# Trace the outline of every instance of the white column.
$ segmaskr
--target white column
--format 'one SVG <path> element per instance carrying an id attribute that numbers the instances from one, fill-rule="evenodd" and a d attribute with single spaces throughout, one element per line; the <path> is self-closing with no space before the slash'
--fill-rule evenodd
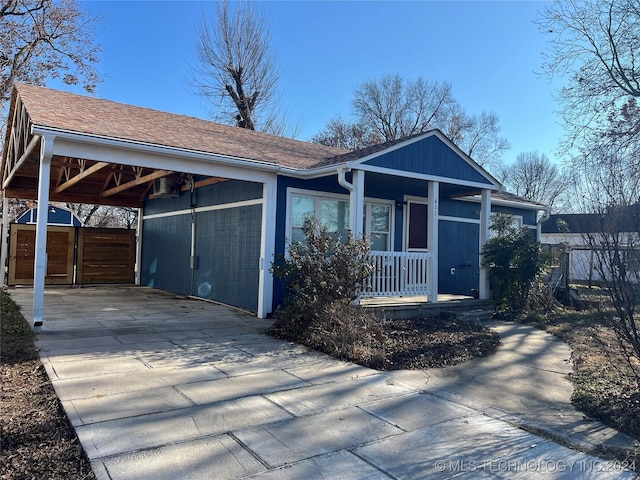
<path id="1" fill-rule="evenodd" d="M 350 228 L 354 238 L 361 238 L 364 231 L 364 189 L 365 171 L 353 170 L 352 173 L 352 182 L 353 188 L 350 192 Z"/>
<path id="2" fill-rule="evenodd" d="M 54 137 L 41 136 L 41 146 L 37 197 L 38 203 L 37 212 L 34 268 L 33 327 L 36 332 L 40 331 L 43 324 L 44 290 L 47 264 L 47 255 L 46 251 L 47 235 L 48 207 L 50 179 L 50 171 Z"/>
<path id="3" fill-rule="evenodd" d="M 140 285 L 141 281 L 142 243 L 143 239 L 142 235 L 143 229 L 143 208 L 138 208 L 137 219 L 136 242 L 136 257 L 135 280 L 135 284 Z"/>
<path id="4" fill-rule="evenodd" d="M 261 236 L 260 271 L 258 299 L 258 309 L 257 314 L 258 318 L 265 318 L 268 314 L 272 312 L 273 294 L 273 277 L 270 270 L 271 263 L 274 259 L 275 251 L 275 231 L 277 207 L 277 177 L 274 175 L 272 180 L 267 181 L 263 185 L 262 219 Z"/>
<path id="5" fill-rule="evenodd" d="M 5 268 L 5 264 L 7 259 L 8 249 L 8 218 L 9 200 L 5 195 L 3 199 L 2 232 L 2 236 L 0 239 L 1 244 L 0 247 L 0 286 L 6 285 L 8 283 L 5 281 L 6 275 Z"/>
<path id="6" fill-rule="evenodd" d="M 431 283 L 432 287 L 429 302 L 437 302 L 438 292 L 438 263 L 439 251 L 438 247 L 439 205 L 439 182 L 435 181 L 428 181 L 428 203 L 427 226 L 427 247 L 432 256 L 431 263 Z"/>
<path id="7" fill-rule="evenodd" d="M 481 193 L 480 225 L 479 244 L 480 252 L 489 239 L 489 230 L 491 218 L 491 190 L 483 189 Z M 481 299 L 489 299 L 489 289 L 490 289 L 487 269 L 482 266 L 482 254 L 480 253 L 480 260 L 479 297 Z"/>

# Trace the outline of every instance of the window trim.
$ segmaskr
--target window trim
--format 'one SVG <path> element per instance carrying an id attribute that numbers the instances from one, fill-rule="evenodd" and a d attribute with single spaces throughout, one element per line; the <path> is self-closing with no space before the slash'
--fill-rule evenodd
<path id="1" fill-rule="evenodd" d="M 503 211 L 497 212 L 491 212 L 490 217 L 488 240 L 496 238 L 496 234 L 494 232 L 490 227 L 495 217 L 499 213 L 506 213 L 512 217 L 512 220 L 516 227 L 520 229 L 527 228 L 537 228 L 534 226 L 524 224 L 524 219 L 523 215 L 518 215 Z"/>
<path id="2" fill-rule="evenodd" d="M 349 203 L 349 195 L 335 193 L 322 191 L 290 187 L 287 188 L 285 230 L 285 250 L 288 255 L 288 243 L 292 235 L 292 196 L 297 195 L 302 196 L 313 197 L 316 201 L 316 213 L 318 209 L 319 200 L 324 199 L 343 201 Z M 389 228 L 388 251 L 394 251 L 395 209 L 395 202 L 391 200 L 372 197 L 364 197 L 364 204 L 369 205 L 376 204 L 389 206 Z M 370 219 L 371 215 L 370 208 L 366 208 L 366 213 L 364 229 L 366 234 L 370 236 Z"/>

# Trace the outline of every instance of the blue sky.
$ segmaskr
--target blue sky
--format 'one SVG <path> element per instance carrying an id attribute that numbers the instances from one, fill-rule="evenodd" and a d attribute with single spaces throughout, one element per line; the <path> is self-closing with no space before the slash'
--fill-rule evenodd
<path id="1" fill-rule="evenodd" d="M 557 162 L 556 150 L 562 133 L 554 97 L 559 86 L 536 74 L 547 39 L 533 22 L 546 3 L 539 1 L 418 1 L 402 2 L 380 1 L 273 1 L 262 4 L 272 29 L 272 46 L 281 70 L 280 86 L 283 107 L 293 121 L 302 126 L 298 139 L 307 140 L 323 128 L 331 117 L 339 114 L 349 117 L 354 89 L 364 81 L 389 73 L 415 78 L 421 75 L 426 79 L 451 82 L 454 96 L 469 114 L 493 110 L 499 116 L 503 134 L 513 146 L 502 158 L 509 164 L 520 152 L 539 150 Z M 83 6 L 102 17 L 97 33 L 97 40 L 103 51 L 99 67 L 104 79 L 97 89 L 97 96 L 120 102 L 210 119 L 210 108 L 189 86 L 188 81 L 195 56 L 196 33 L 203 9 L 213 9 L 215 4 L 205 1 L 84 1 Z"/>

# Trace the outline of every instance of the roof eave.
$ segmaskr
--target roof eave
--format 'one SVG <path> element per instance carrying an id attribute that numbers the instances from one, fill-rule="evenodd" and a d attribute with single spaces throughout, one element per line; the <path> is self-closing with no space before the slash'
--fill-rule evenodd
<path id="1" fill-rule="evenodd" d="M 238 157 L 233 157 L 214 153 L 155 144 L 127 139 L 103 136 L 87 133 L 67 130 L 41 125 L 32 125 L 32 133 L 47 136 L 52 136 L 85 143 L 93 143 L 98 145 L 133 149 L 147 153 L 162 155 L 174 155 L 178 154 L 182 157 L 189 158 L 196 160 L 214 160 L 220 163 L 231 166 L 247 168 L 247 167 L 268 172 L 279 172 L 283 167 L 277 164 Z"/>

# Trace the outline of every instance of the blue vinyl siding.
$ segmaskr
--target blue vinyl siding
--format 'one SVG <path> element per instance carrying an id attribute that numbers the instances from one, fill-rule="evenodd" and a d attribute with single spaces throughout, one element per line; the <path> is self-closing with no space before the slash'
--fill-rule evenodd
<path id="1" fill-rule="evenodd" d="M 503 212 L 513 215 L 522 216 L 523 220 L 523 225 L 536 225 L 537 215 L 537 211 L 533 210 L 529 210 L 510 207 L 496 205 L 492 205 L 492 213 Z"/>
<path id="2" fill-rule="evenodd" d="M 190 216 L 186 215 L 144 220 L 143 225 L 143 236 L 141 284 L 151 287 L 187 295 L 191 293 L 190 289 L 191 283 L 190 262 L 191 222 Z"/>
<path id="3" fill-rule="evenodd" d="M 198 268 L 194 272 L 194 295 L 251 310 L 256 311 L 258 306 L 259 268 L 262 206 L 258 205 L 197 213 L 196 254 L 199 260 Z"/>
<path id="4" fill-rule="evenodd" d="M 473 219 L 480 220 L 480 203 L 465 201 L 455 200 L 447 198 L 441 198 L 439 206 L 439 215 L 469 219 Z"/>
<path id="5" fill-rule="evenodd" d="M 196 189 L 192 194 L 188 190 L 173 198 L 156 198 L 145 202 L 144 215 L 170 214 L 159 218 L 145 219 L 143 223 L 143 237 L 141 281 L 145 285 L 178 293 L 193 295 L 252 310 L 257 310 L 260 271 L 259 266 L 261 239 L 262 205 L 232 206 L 215 210 L 195 213 L 195 254 L 197 258 L 197 268 L 191 269 L 191 251 L 192 217 L 190 213 L 171 216 L 172 212 L 189 210 L 192 202 L 196 208 L 229 204 L 262 198 L 263 187 L 261 183 L 256 183 L 231 180 Z"/>
<path id="6" fill-rule="evenodd" d="M 382 167 L 391 169 L 468 181 L 491 185 L 489 180 L 435 135 L 428 137 L 374 158 L 364 163 L 368 165 Z"/>

